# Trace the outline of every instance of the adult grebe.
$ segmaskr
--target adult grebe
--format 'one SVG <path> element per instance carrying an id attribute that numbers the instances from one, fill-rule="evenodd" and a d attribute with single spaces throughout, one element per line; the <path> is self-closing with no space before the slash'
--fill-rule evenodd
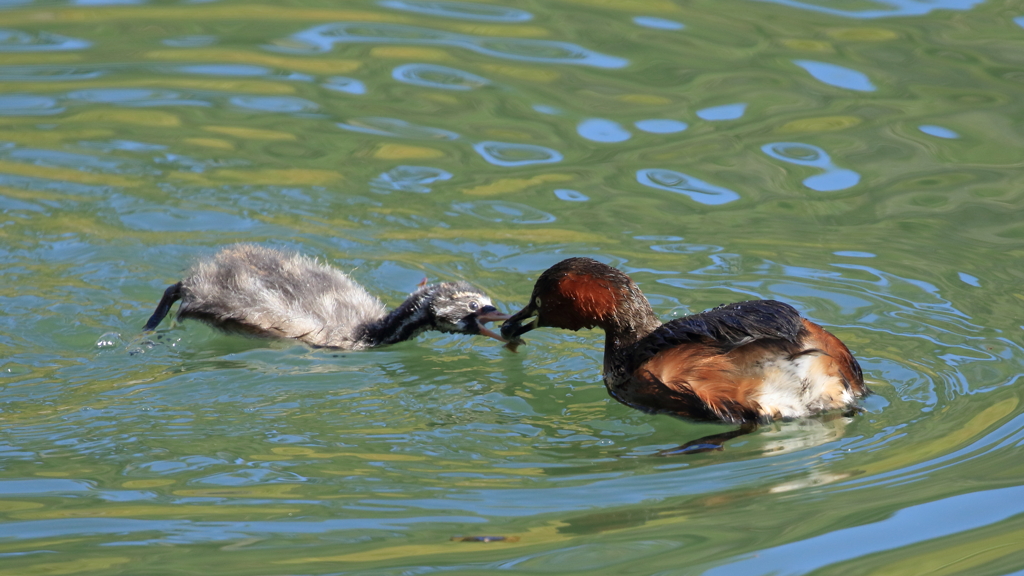
<path id="1" fill-rule="evenodd" d="M 680 448 L 718 449 L 725 440 L 753 430 L 759 422 L 808 416 L 827 410 L 855 407 L 857 398 L 870 393 L 863 380 L 861 368 L 845 345 L 836 337 L 803 317 L 791 306 L 774 300 L 758 300 L 731 304 L 662 324 L 638 287 L 621 271 L 589 258 L 569 258 L 549 268 L 537 280 L 529 304 L 502 324 L 501 333 L 514 344 L 522 334 L 540 326 L 569 329 L 598 328 L 605 330 L 604 382 L 612 398 L 648 413 L 663 413 L 695 420 L 742 424 L 740 430 L 702 439 Z"/>
<path id="2" fill-rule="evenodd" d="M 297 339 L 314 346 L 355 350 L 387 345 L 409 339 L 426 330 L 487 336 L 503 341 L 497 334 L 483 326 L 486 322 L 507 319 L 507 315 L 498 313 L 487 296 L 463 281 L 421 286 L 389 314 L 382 303 L 341 271 L 301 255 L 250 244 L 236 244 L 224 248 L 211 258 L 197 262 L 181 281 L 169 287 L 143 330 L 153 331 L 168 313 L 173 303 L 181 299 L 177 318 L 195 318 L 222 330 L 264 337 Z"/>

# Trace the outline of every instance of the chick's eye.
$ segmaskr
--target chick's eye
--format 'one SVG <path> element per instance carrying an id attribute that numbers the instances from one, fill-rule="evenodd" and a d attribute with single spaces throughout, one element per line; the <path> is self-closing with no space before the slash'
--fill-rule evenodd
<path id="1" fill-rule="evenodd" d="M 471 311 L 475 311 L 479 309 L 479 305 L 476 301 L 472 301 L 469 303 L 469 307 Z"/>

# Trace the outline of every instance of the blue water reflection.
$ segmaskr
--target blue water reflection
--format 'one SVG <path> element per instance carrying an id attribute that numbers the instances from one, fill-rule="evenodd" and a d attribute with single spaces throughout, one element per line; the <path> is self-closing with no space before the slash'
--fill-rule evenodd
<path id="1" fill-rule="evenodd" d="M 721 121 L 738 119 L 744 115 L 747 105 L 744 103 L 730 104 L 707 108 L 697 111 L 697 116 L 704 120 L 713 121 Z"/>
<path id="2" fill-rule="evenodd" d="M 70 92 L 66 95 L 67 99 L 85 102 L 112 104 L 137 107 L 154 106 L 211 106 L 211 103 L 202 100 L 186 99 L 180 93 L 168 90 L 158 90 L 123 88 L 111 88 L 109 89 L 89 89 Z"/>
<path id="3" fill-rule="evenodd" d="M 432 190 L 428 185 L 436 182 L 449 180 L 454 176 L 449 172 L 438 168 L 422 166 L 409 166 L 403 165 L 381 174 L 370 182 L 371 189 L 379 193 L 388 193 L 393 190 L 398 191 L 421 193 L 428 193 Z"/>
<path id="4" fill-rule="evenodd" d="M 445 66 L 429 64 L 413 64 L 400 65 L 393 70 L 392 77 L 398 81 L 419 86 L 452 90 L 466 91 L 491 84 L 489 80 L 471 73 Z"/>
<path id="5" fill-rule="evenodd" d="M 366 86 L 362 81 L 352 78 L 336 76 L 327 78 L 322 85 L 323 87 L 333 91 L 342 92 L 355 95 L 362 95 L 366 93 Z"/>
<path id="6" fill-rule="evenodd" d="M 580 122 L 577 126 L 577 131 L 580 136 L 592 141 L 606 143 L 613 143 L 625 141 L 631 138 L 631 133 L 623 128 L 619 123 L 610 120 L 599 118 L 591 118 Z"/>
<path id="7" fill-rule="evenodd" d="M 675 133 L 684 131 L 688 128 L 688 124 L 677 120 L 667 119 L 645 119 L 634 122 L 634 126 L 640 130 L 649 133 L 662 134 Z"/>
<path id="8" fill-rule="evenodd" d="M 645 169 L 637 171 L 636 178 L 639 183 L 650 187 L 686 195 L 693 200 L 706 205 L 720 205 L 737 200 L 741 197 L 734 191 L 708 183 L 683 173 L 665 169 Z"/>
<path id="9" fill-rule="evenodd" d="M 638 25 L 648 28 L 671 31 L 684 29 L 685 25 L 679 22 L 662 18 L 645 16 L 638 16 L 633 18 L 633 22 Z"/>
<path id="10" fill-rule="evenodd" d="M 523 10 L 494 5 L 465 2 L 430 0 L 380 0 L 378 5 L 388 8 L 435 16 L 481 21 L 508 23 L 513 23 L 529 21 L 533 18 L 532 14 Z"/>
<path id="11" fill-rule="evenodd" d="M 946 139 L 954 139 L 959 138 L 959 134 L 956 132 L 947 128 L 935 125 L 922 125 L 918 127 L 921 132 L 933 136 Z"/>
<path id="12" fill-rule="evenodd" d="M 92 43 L 88 41 L 45 32 L 40 32 L 33 34 L 17 30 L 5 29 L 0 29 L 0 52 L 28 52 L 51 51 L 78 50 L 90 47 Z"/>
<path id="13" fill-rule="evenodd" d="M 230 98 L 230 103 L 240 108 L 269 112 L 288 113 L 293 113 L 314 112 L 319 109 L 319 105 L 311 101 L 296 97 L 280 96 L 237 96 Z"/>
<path id="14" fill-rule="evenodd" d="M 739 574 L 755 574 L 796 575 L 807 574 L 847 560 L 915 544 L 992 525 L 1024 512 L 1024 486 L 1014 486 L 1006 488 L 968 493 L 904 508 L 886 519 L 868 524 L 842 529 L 749 554 L 703 572 L 704 576 L 723 576 Z"/>
<path id="15" fill-rule="evenodd" d="M 568 42 L 468 35 L 426 28 L 386 23 L 334 23 L 315 27 L 291 36 L 287 46 L 267 46 L 268 49 L 284 52 L 329 52 L 335 44 L 356 43 L 410 44 L 417 45 L 439 45 L 463 48 L 485 55 L 508 59 L 541 63 L 585 65 L 602 68 L 622 68 L 628 64 L 628 60 L 599 53 Z M 305 49 L 294 45 L 303 45 Z"/>
<path id="16" fill-rule="evenodd" d="M 565 201 L 576 202 L 581 202 L 588 201 L 589 197 L 578 191 L 570 189 L 555 189 L 553 192 L 557 198 Z"/>
<path id="17" fill-rule="evenodd" d="M 337 123 L 338 127 L 349 131 L 386 136 L 412 139 L 435 140 L 454 140 L 460 137 L 457 133 L 442 129 L 418 125 L 399 119 L 376 117 L 369 117 L 350 120 L 346 123 Z"/>
<path id="18" fill-rule="evenodd" d="M 173 38 L 168 38 L 161 41 L 164 45 L 179 48 L 192 48 L 209 46 L 215 44 L 218 40 L 217 36 L 209 35 L 190 35 Z"/>
<path id="19" fill-rule="evenodd" d="M 0 80 L 17 81 L 72 81 L 94 79 L 106 75 L 108 71 L 103 69 L 66 66 L 6 66 L 0 68 Z"/>
<path id="20" fill-rule="evenodd" d="M 824 173 L 809 177 L 803 180 L 803 184 L 809 188 L 821 192 L 829 192 L 841 190 L 852 187 L 860 182 L 860 175 L 852 170 L 839 168 L 832 164 L 830 157 L 822 148 L 808 144 L 793 142 L 776 142 L 762 146 L 762 151 L 772 157 L 790 163 L 824 169 Z"/>
<path id="21" fill-rule="evenodd" d="M 474 150 L 488 162 L 498 166 L 511 167 L 560 162 L 564 158 L 558 150 L 536 145 L 509 143 L 493 141 L 486 141 L 474 144 Z"/>
<path id="22" fill-rule="evenodd" d="M 65 110 L 55 98 L 26 94 L 0 95 L 0 116 L 39 116 L 59 114 Z"/>
<path id="23" fill-rule="evenodd" d="M 871 0 L 873 3 L 891 7 L 887 10 L 847 10 L 795 0 L 758 0 L 764 2 L 768 2 L 840 16 L 863 19 L 882 18 L 896 16 L 912 16 L 923 15 L 935 10 L 969 10 L 985 0 Z"/>
<path id="24" fill-rule="evenodd" d="M 794 60 L 793 62 L 804 69 L 820 82 L 841 88 L 859 91 L 875 91 L 876 89 L 867 76 L 861 72 L 833 64 L 808 60 Z"/>
<path id="25" fill-rule="evenodd" d="M 556 221 L 555 216 L 548 213 L 526 205 L 518 203 L 499 201 L 477 201 L 473 202 L 455 203 L 451 206 L 458 212 L 473 216 L 490 222 L 501 223 L 501 222 L 519 224 L 544 224 Z"/>

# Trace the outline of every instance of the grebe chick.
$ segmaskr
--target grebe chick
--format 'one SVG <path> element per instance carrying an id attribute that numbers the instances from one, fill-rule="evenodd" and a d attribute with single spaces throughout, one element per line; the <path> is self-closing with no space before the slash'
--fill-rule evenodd
<path id="1" fill-rule="evenodd" d="M 864 382 L 859 364 L 838 338 L 806 319 L 788 304 L 772 300 L 757 300 L 731 304 L 661 324 L 640 289 L 621 271 L 589 258 L 569 258 L 549 268 L 537 280 L 529 304 L 502 324 L 501 334 L 515 345 L 521 335 L 539 326 L 576 330 L 595 327 L 605 330 L 604 381 L 609 394 L 623 404 L 650 413 L 661 413 L 694 420 L 741 424 L 740 430 L 697 440 L 681 447 L 678 451 L 697 451 L 720 448 L 723 441 L 753 430 L 761 422 L 802 417 L 833 409 L 856 408 L 856 399 L 870 393 Z"/>
<path id="2" fill-rule="evenodd" d="M 507 319 L 507 315 L 498 313 L 487 296 L 464 281 L 421 286 L 394 310 L 388 312 L 383 304 L 341 271 L 308 257 L 251 244 L 236 244 L 224 248 L 211 258 L 197 262 L 181 281 L 169 287 L 143 330 L 153 331 L 168 313 L 173 303 L 181 299 L 177 317 L 197 319 L 222 330 L 262 337 L 297 339 L 313 346 L 355 350 L 387 345 L 409 339 L 426 330 L 486 336 L 502 341 L 501 337 L 483 325 L 487 322 Z"/>

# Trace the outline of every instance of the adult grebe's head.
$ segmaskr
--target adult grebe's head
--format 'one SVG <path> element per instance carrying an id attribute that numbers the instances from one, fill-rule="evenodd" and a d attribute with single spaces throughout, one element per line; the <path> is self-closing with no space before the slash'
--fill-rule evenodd
<path id="1" fill-rule="evenodd" d="M 561 261 L 544 272 L 536 282 L 529 304 L 506 321 L 501 328 L 502 335 L 507 339 L 512 340 L 537 327 L 552 327 L 573 330 L 598 327 L 610 329 L 621 309 L 638 297 L 646 302 L 639 290 L 627 275 L 612 267 L 589 258 L 577 257 Z"/>

